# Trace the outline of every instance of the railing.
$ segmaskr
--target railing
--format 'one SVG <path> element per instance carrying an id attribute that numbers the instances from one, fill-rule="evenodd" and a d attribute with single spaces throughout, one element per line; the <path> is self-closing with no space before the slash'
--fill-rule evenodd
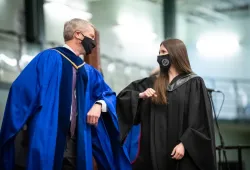
<path id="1" fill-rule="evenodd" d="M 209 78 L 204 78 L 207 87 L 222 91 L 225 95 L 225 101 L 218 119 L 227 120 L 240 120 L 238 121 L 250 120 L 250 79 L 235 79 L 215 78 L 217 79 Z M 218 113 L 220 107 L 222 103 L 223 96 L 221 94 L 213 93 L 213 99 L 215 106 L 216 113 Z"/>
<path id="2" fill-rule="evenodd" d="M 219 159 L 218 166 L 219 164 L 218 170 L 230 170 L 229 165 L 228 167 L 226 163 L 225 162 L 225 166 L 221 166 L 223 165 L 222 162 L 223 153 L 221 152 L 228 150 L 237 150 L 238 161 L 237 162 L 237 170 L 244 170 L 243 167 L 243 163 L 242 150 L 246 150 L 249 149 L 250 151 L 250 145 L 239 145 L 237 146 L 228 146 L 220 147 L 222 146 L 217 146 L 216 149 L 218 152 L 218 161 Z"/>

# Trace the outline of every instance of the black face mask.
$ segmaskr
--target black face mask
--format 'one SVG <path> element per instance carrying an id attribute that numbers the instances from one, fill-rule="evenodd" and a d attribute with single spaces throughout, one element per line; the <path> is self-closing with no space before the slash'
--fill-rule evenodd
<path id="1" fill-rule="evenodd" d="M 157 62 L 158 62 L 160 67 L 160 71 L 163 73 L 168 73 L 169 70 L 171 65 L 171 59 L 169 54 L 165 54 L 167 55 L 159 55 L 157 58 Z"/>
<path id="2" fill-rule="evenodd" d="M 92 50 L 92 49 L 96 47 L 96 45 L 95 41 L 90 38 L 86 36 L 84 36 L 84 38 L 81 42 L 82 45 L 85 50 L 86 54 L 87 55 L 91 54 Z"/>

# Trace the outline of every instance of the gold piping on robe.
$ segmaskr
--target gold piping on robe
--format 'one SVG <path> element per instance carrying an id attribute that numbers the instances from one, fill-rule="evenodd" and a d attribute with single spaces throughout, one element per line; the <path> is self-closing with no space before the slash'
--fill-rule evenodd
<path id="1" fill-rule="evenodd" d="M 62 53 L 59 51 L 55 49 L 52 50 L 54 50 L 61 54 L 61 55 L 71 63 L 76 70 L 82 67 L 85 63 L 84 61 L 81 65 L 78 66 L 66 56 Z"/>

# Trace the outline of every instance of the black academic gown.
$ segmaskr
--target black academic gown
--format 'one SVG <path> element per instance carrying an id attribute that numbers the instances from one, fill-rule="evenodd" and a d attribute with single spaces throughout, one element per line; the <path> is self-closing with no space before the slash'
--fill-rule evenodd
<path id="1" fill-rule="evenodd" d="M 187 75 L 180 75 L 175 78 L 168 87 L 167 98 L 168 96 L 168 105 L 157 105 L 152 103 L 150 99 L 139 99 L 139 93 L 144 91 L 148 88 L 153 88 L 153 84 L 156 78 L 155 76 L 133 82 L 123 90 L 120 93 L 117 97 L 117 113 L 119 117 L 119 122 L 121 133 L 121 139 L 123 142 L 134 124 L 141 124 L 141 135 L 139 143 L 139 153 L 137 158 L 133 163 L 133 169 L 136 170 L 216 170 L 215 148 L 215 144 L 212 113 L 210 100 L 203 80 L 194 74 Z M 179 161 L 171 158 L 171 152 L 178 143 L 182 142 L 185 148 L 185 156 Z"/>

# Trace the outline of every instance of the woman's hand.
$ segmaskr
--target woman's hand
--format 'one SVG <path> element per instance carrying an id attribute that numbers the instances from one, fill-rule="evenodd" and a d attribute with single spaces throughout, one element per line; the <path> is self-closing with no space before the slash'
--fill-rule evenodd
<path id="1" fill-rule="evenodd" d="M 153 97 L 157 97 L 156 92 L 154 89 L 150 88 L 149 88 L 143 92 L 139 94 L 139 98 L 145 99 L 148 98 Z"/>
<path id="2" fill-rule="evenodd" d="M 178 160 L 182 159 L 185 153 L 185 149 L 183 144 L 181 143 L 177 145 L 173 150 L 171 154 L 172 158 Z"/>

